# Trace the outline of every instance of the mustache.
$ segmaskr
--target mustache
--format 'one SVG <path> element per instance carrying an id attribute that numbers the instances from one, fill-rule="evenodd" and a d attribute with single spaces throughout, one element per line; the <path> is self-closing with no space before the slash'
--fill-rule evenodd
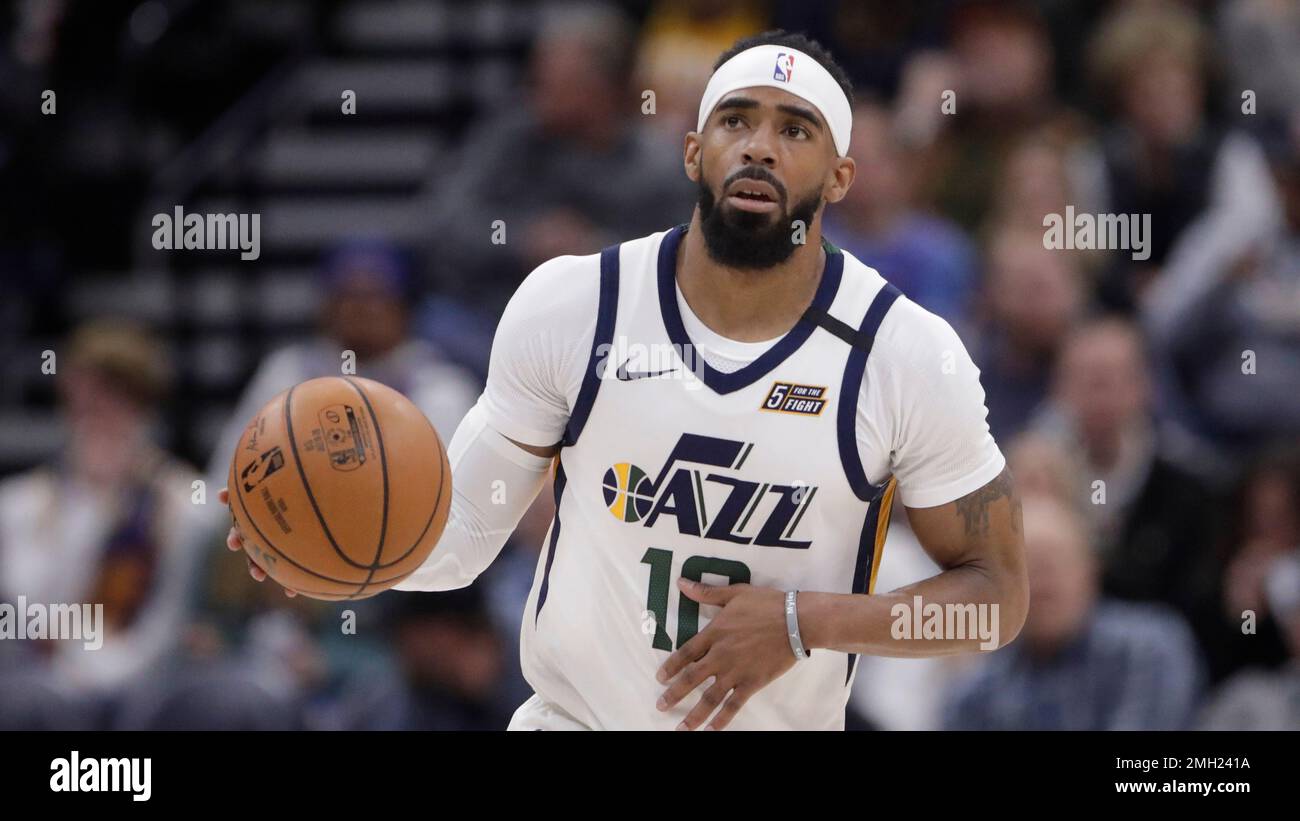
<path id="1" fill-rule="evenodd" d="M 721 187 L 721 192 L 725 192 L 735 182 L 744 179 L 751 179 L 768 183 L 775 189 L 781 202 L 784 204 L 788 199 L 786 187 L 769 171 L 761 166 L 751 165 L 742 168 L 725 179 Z"/>

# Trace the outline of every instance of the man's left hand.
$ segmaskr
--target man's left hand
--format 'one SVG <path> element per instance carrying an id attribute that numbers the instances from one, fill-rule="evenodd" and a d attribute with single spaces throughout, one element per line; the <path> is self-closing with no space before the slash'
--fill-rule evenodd
<path id="1" fill-rule="evenodd" d="M 670 709 L 703 684 L 709 684 L 699 702 L 678 726 L 679 730 L 696 730 L 722 704 L 707 729 L 718 730 L 727 726 L 751 696 L 791 668 L 796 661 L 786 632 L 784 593 L 779 590 L 742 584 L 714 586 L 682 578 L 677 581 L 682 593 L 698 603 L 722 608 L 706 627 L 669 656 L 657 674 L 658 682 L 670 685 L 656 706 L 662 711 Z"/>

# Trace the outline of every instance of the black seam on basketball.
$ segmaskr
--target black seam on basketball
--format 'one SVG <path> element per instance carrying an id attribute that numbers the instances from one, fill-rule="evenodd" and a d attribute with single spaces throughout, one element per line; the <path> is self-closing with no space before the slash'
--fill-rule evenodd
<path id="1" fill-rule="evenodd" d="M 323 574 L 297 563 L 293 558 L 275 546 L 265 535 L 248 510 L 243 493 L 237 481 L 236 486 L 236 496 L 244 513 L 246 519 L 260 538 L 262 546 L 267 547 L 286 560 L 289 564 L 302 571 L 323 580 L 350 587 L 356 585 L 357 581 L 339 579 Z"/>
<path id="2" fill-rule="evenodd" d="M 344 593 L 333 591 L 320 591 L 301 588 L 293 588 L 294 592 L 305 595 L 323 597 L 332 597 L 324 600 L 332 600 L 343 601 L 356 599 L 357 593 Z"/>
<path id="3" fill-rule="evenodd" d="M 427 533 L 437 513 L 439 506 L 439 502 L 448 467 L 445 450 L 441 445 L 441 438 L 437 436 L 437 431 L 428 418 L 420 414 L 439 442 L 441 453 L 439 460 L 440 473 L 433 507 L 429 516 L 419 535 L 410 547 L 393 560 L 375 565 L 375 569 L 384 569 L 398 565 L 417 549 Z M 376 580 L 375 584 L 384 583 Z"/>
<path id="4" fill-rule="evenodd" d="M 383 479 L 383 504 L 381 518 L 381 530 L 376 550 L 375 557 L 369 565 L 369 572 L 366 580 L 357 592 L 363 591 L 373 578 L 375 570 L 379 567 L 379 563 L 386 537 L 389 501 L 389 483 L 386 459 L 386 453 L 379 421 L 364 390 L 351 379 L 345 376 L 344 380 L 358 393 L 366 407 L 371 419 L 379 449 L 381 461 L 381 472 Z"/>
<path id="5" fill-rule="evenodd" d="M 440 505 L 441 493 L 448 465 L 446 464 L 445 450 L 440 454 L 439 463 L 440 473 L 438 481 L 438 487 L 435 495 L 433 507 L 429 516 L 419 535 L 409 548 L 392 561 L 376 565 L 376 569 L 385 569 L 399 564 L 415 551 L 423 540 L 429 529 Z M 429 423 L 430 428 L 436 433 L 436 429 Z"/>
<path id="6" fill-rule="evenodd" d="M 291 450 L 297 470 L 310 503 L 324 534 L 337 555 L 348 564 L 359 569 L 369 570 L 371 566 L 356 562 L 346 555 L 337 544 L 319 508 L 308 480 L 296 446 L 296 439 L 294 435 L 291 413 L 291 404 L 292 396 L 297 387 L 296 385 L 289 390 L 285 398 L 284 407 L 285 426 Z"/>

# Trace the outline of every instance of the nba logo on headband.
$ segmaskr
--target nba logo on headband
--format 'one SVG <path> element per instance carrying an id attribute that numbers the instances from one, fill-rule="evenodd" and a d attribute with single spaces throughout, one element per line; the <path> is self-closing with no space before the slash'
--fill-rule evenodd
<path id="1" fill-rule="evenodd" d="M 792 78 L 794 55 L 784 52 L 779 54 L 776 59 L 773 77 L 776 80 L 788 83 Z"/>

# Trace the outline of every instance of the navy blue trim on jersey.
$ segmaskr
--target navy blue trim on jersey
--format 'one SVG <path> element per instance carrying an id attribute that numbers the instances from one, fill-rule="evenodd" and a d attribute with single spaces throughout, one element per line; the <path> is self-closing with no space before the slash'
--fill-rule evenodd
<path id="1" fill-rule="evenodd" d="M 849 484 L 860 500 L 867 501 L 879 494 L 881 487 L 871 484 L 865 473 L 856 441 L 856 412 L 867 361 L 871 351 L 876 333 L 882 320 L 901 293 L 893 284 L 886 283 L 873 299 L 857 331 L 846 365 L 837 408 L 837 439 L 842 464 Z"/>
<path id="2" fill-rule="evenodd" d="M 855 594 L 867 593 L 870 582 L 871 569 L 875 558 L 876 538 L 884 493 L 888 485 L 888 480 L 879 486 L 869 505 L 860 534 L 851 592 Z M 850 653 L 848 660 L 845 683 L 850 680 L 858 655 Z"/>
<path id="3" fill-rule="evenodd" d="M 560 506 L 563 492 L 567 482 L 566 476 L 561 462 L 557 466 L 554 482 L 555 511 L 548 543 L 546 561 L 535 613 L 535 626 L 540 615 L 540 611 L 547 598 L 549 587 L 549 577 L 555 553 L 561 526 L 560 515 Z"/>
<path id="4" fill-rule="evenodd" d="M 565 428 L 562 444 L 566 447 L 574 445 L 580 435 L 592 408 L 600 386 L 601 374 L 597 372 L 597 366 L 601 358 L 602 349 L 606 352 L 611 351 L 618 303 L 619 279 L 619 244 L 602 249 L 600 260 L 600 287 L 597 323 L 587 367 L 578 396 Z"/>
<path id="5" fill-rule="evenodd" d="M 754 361 L 734 372 L 726 373 L 716 370 L 698 356 L 693 359 L 705 384 L 717 394 L 724 395 L 745 388 L 769 373 L 800 348 L 816 328 L 812 323 L 800 321 L 785 335 Z M 662 239 L 658 259 L 658 289 L 662 317 L 671 342 L 684 351 L 695 348 L 683 325 L 677 299 L 676 278 L 676 255 L 680 242 L 686 231 L 687 225 L 679 225 L 670 230 Z M 827 253 L 825 266 L 812 305 L 823 310 L 827 309 L 834 300 L 842 277 L 844 258 L 841 253 Z"/>

